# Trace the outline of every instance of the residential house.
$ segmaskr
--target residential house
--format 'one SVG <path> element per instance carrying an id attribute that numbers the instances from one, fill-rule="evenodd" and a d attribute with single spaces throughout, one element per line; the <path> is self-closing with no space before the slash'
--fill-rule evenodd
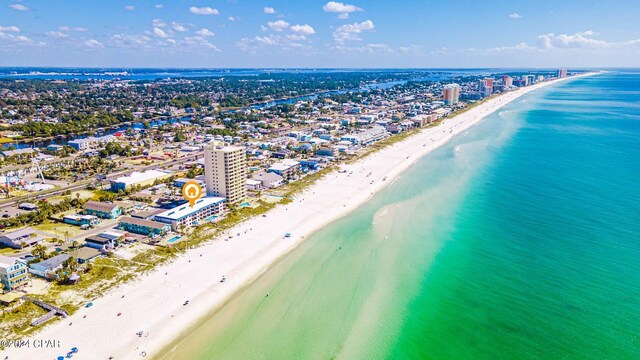
<path id="1" fill-rule="evenodd" d="M 10 291 L 26 283 L 29 279 L 27 264 L 25 260 L 0 255 L 0 282 L 5 290 Z"/>
<path id="2" fill-rule="evenodd" d="M 37 276 L 49 279 L 55 278 L 55 271 L 60 267 L 61 267 L 63 262 L 70 258 L 70 255 L 66 254 L 61 254 L 51 258 L 35 263 L 29 265 L 29 272 Z"/>

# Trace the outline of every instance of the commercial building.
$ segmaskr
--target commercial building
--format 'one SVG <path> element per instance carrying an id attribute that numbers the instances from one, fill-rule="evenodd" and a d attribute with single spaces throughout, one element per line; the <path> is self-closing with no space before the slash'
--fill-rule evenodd
<path id="1" fill-rule="evenodd" d="M 557 72 L 557 77 L 559 78 L 563 78 L 567 77 L 567 69 L 558 69 Z"/>
<path id="2" fill-rule="evenodd" d="M 163 236 L 167 234 L 171 230 L 171 226 L 168 224 L 162 223 L 155 221 L 148 220 L 130 217 L 124 217 L 119 220 L 119 225 L 122 230 L 128 231 L 134 233 L 143 235 L 154 236 L 158 235 Z"/>
<path id="3" fill-rule="evenodd" d="M 460 94 L 460 86 L 457 84 L 446 84 L 443 89 L 443 93 L 442 97 L 445 104 L 450 105 L 458 103 Z"/>
<path id="4" fill-rule="evenodd" d="M 436 116 L 432 114 L 421 114 L 423 115 L 418 115 L 410 119 L 413 124 L 418 127 L 423 127 L 427 125 L 432 123 L 436 118 Z"/>
<path id="5" fill-rule="evenodd" d="M 262 188 L 274 188 L 278 187 L 282 185 L 284 181 L 283 177 L 275 173 L 271 172 L 261 172 L 254 175 L 253 180 L 260 181 Z"/>
<path id="6" fill-rule="evenodd" d="M 302 167 L 299 161 L 289 159 L 285 159 L 280 162 L 276 163 L 269 167 L 267 171 L 281 176 L 285 179 L 289 180 L 294 178 L 301 173 Z"/>
<path id="7" fill-rule="evenodd" d="M 0 255 L 0 282 L 5 290 L 10 291 L 26 283 L 29 279 L 27 264 L 25 260 Z"/>
<path id="8" fill-rule="evenodd" d="M 187 182 L 191 181 L 195 181 L 203 188 L 205 188 L 205 185 L 203 181 L 197 179 L 183 178 L 179 178 L 174 181 L 174 186 L 178 188 L 182 188 Z"/>
<path id="9" fill-rule="evenodd" d="M 232 146 L 222 147 L 217 147 L 208 145 L 204 147 L 205 174 L 206 194 L 210 197 L 224 197 L 228 203 L 236 203 L 245 199 L 246 195 L 246 176 L 247 170 L 246 157 L 244 148 Z"/>
<path id="10" fill-rule="evenodd" d="M 102 202 L 94 201 L 87 201 L 84 206 L 84 210 L 86 214 L 95 216 L 100 218 L 107 219 L 114 219 L 121 215 L 122 215 L 122 209 L 118 205 L 111 203 Z"/>
<path id="11" fill-rule="evenodd" d="M 225 205 L 225 199 L 220 197 L 204 197 L 197 200 L 192 207 L 188 203 L 155 215 L 154 218 L 155 221 L 171 225 L 171 228 L 175 231 L 182 228 L 198 225 L 202 221 L 210 220 L 214 216 L 218 216 L 224 211 Z"/>
<path id="12" fill-rule="evenodd" d="M 20 249 L 25 246 L 30 246 L 38 243 L 44 240 L 44 238 L 38 235 L 35 229 L 28 227 L 12 232 L 3 234 L 0 237 L 0 244 L 9 247 L 16 249 Z"/>
<path id="13" fill-rule="evenodd" d="M 384 139 L 389 134 L 383 126 L 376 125 L 368 129 L 363 130 L 355 134 L 350 134 L 342 136 L 340 140 L 343 141 L 348 141 L 355 145 L 368 145 L 377 141 Z"/>
<path id="14" fill-rule="evenodd" d="M 163 180 L 171 176 L 172 172 L 165 170 L 157 170 L 149 170 L 142 172 L 134 172 L 129 175 L 125 176 L 119 177 L 111 181 L 111 190 L 116 191 L 129 189 L 134 186 L 144 186 L 153 185 L 155 181 Z"/>
<path id="15" fill-rule="evenodd" d="M 117 141 L 116 137 L 112 135 L 107 135 L 100 137 L 89 137 L 81 139 L 72 140 L 68 142 L 68 145 L 72 147 L 77 150 L 85 150 L 106 145 L 108 143 Z"/>

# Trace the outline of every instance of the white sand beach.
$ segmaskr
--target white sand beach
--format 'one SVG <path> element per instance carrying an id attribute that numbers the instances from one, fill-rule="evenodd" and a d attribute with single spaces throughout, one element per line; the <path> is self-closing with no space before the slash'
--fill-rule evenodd
<path id="1" fill-rule="evenodd" d="M 508 103 L 527 93 L 566 79 L 560 79 L 523 88 L 495 97 L 466 112 L 446 120 L 439 126 L 424 129 L 419 133 L 356 162 L 340 167 L 347 172 L 331 173 L 297 196 L 295 202 L 278 206 L 262 217 L 254 218 L 229 231 L 235 236 L 227 241 L 219 239 L 187 252 L 171 263 L 160 267 L 151 273 L 111 291 L 103 297 L 94 301 L 92 308 L 83 308 L 65 321 L 58 321 L 29 338 L 34 339 L 60 340 L 60 348 L 9 348 L 1 354 L 11 359 L 52 359 L 65 354 L 72 347 L 78 347 L 79 351 L 73 359 L 139 359 L 146 353 L 146 357 L 153 357 L 169 343 L 190 330 L 202 318 L 224 304 L 234 294 L 259 276 L 278 260 L 319 229 L 360 206 L 423 156 L 440 146 Z M 140 330 L 145 334 L 141 338 L 135 334 Z M 284 238 L 284 233 L 292 233 L 291 238 Z M 182 305 L 186 300 L 190 301 L 189 305 Z M 219 282 L 224 275 L 227 281 Z"/>

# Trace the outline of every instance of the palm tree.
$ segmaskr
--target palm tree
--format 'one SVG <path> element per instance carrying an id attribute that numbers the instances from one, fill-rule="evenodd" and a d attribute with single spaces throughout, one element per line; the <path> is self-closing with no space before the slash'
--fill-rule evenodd
<path id="1" fill-rule="evenodd" d="M 44 245 L 40 244 L 36 244 L 38 245 L 35 245 L 30 254 L 37 258 L 45 258 L 47 249 Z"/>

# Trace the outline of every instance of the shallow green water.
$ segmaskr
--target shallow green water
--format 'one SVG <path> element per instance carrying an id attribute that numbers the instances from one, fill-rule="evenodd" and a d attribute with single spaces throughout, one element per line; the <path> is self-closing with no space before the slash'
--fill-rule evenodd
<path id="1" fill-rule="evenodd" d="M 221 359 L 592 359 L 640 359 L 640 186 L 640 74 L 609 74 L 573 81 L 525 96 L 428 156 L 363 207 L 315 235 L 179 343 L 166 358 Z"/>

